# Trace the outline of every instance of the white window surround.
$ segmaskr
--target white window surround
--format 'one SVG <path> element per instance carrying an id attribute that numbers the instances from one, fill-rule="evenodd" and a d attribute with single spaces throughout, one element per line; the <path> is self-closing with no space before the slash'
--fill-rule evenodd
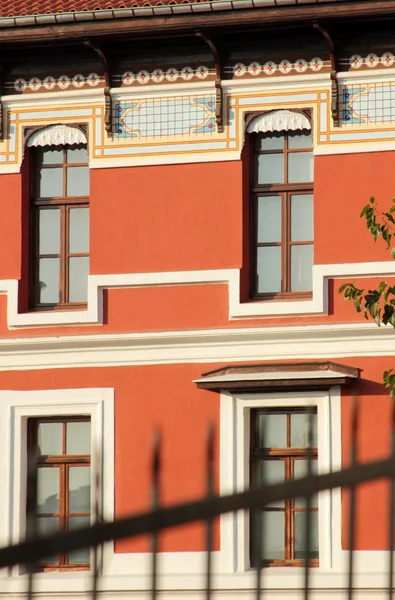
<path id="1" fill-rule="evenodd" d="M 89 416 L 91 420 L 91 474 L 92 506 L 95 492 L 95 481 L 99 476 L 100 488 L 99 501 L 104 520 L 112 520 L 114 513 L 114 391 L 110 389 L 91 389 L 82 389 L 23 391 L 0 391 L 0 453 L 3 458 L 0 462 L 0 479 L 2 483 L 0 494 L 0 544 L 5 545 L 17 542 L 24 538 L 26 522 L 27 421 L 29 417 L 37 418 L 51 416 L 73 416 L 82 415 Z M 13 579 L 26 579 L 17 566 L 11 573 Z M 4 570 L 0 574 L 0 591 L 2 588 L 1 579 L 10 577 L 10 573 Z M 103 560 L 107 560 L 108 546 L 104 551 Z M 45 577 L 46 573 L 37 575 L 38 579 Z M 58 577 L 66 577 L 67 574 L 58 573 Z"/>
<path id="2" fill-rule="evenodd" d="M 249 487 L 250 467 L 250 413 L 253 408 L 268 408 L 317 407 L 318 471 L 322 473 L 339 469 L 341 464 L 340 411 L 340 388 L 336 386 L 329 391 L 273 393 L 254 393 L 234 395 L 225 393 L 221 393 L 220 484 L 221 493 L 229 493 L 243 490 Z M 319 494 L 319 566 L 317 571 L 324 573 L 333 569 L 336 561 L 334 549 L 339 547 L 341 526 L 340 517 L 340 494 L 336 489 L 333 493 L 327 492 Z M 234 517 L 227 517 L 221 532 L 221 546 L 228 549 L 229 568 L 235 572 L 244 573 L 250 571 L 249 546 L 249 518 L 247 513 L 240 512 Z M 278 567 L 265 570 L 265 577 L 278 581 L 285 575 L 294 577 L 299 568 Z"/>

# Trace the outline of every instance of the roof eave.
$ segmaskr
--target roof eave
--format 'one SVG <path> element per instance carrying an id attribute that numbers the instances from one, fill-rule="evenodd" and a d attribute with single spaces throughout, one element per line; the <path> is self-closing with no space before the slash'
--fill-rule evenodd
<path id="1" fill-rule="evenodd" d="M 87 37 L 124 35 L 130 33 L 148 34 L 153 35 L 167 33 L 171 34 L 199 29 L 221 29 L 232 26 L 249 25 L 258 26 L 275 25 L 290 26 L 311 22 L 315 20 L 334 20 L 348 18 L 376 18 L 395 15 L 395 0 L 376 0 L 332 1 L 316 3 L 296 4 L 296 0 L 286 0 L 279 6 L 276 0 L 248 0 L 249 7 L 245 8 L 247 0 L 222 0 L 217 2 L 125 9 L 72 13 L 61 13 L 50 15 L 41 15 L 0 19 L 0 42 L 12 43 L 42 41 L 45 36 L 45 41 L 70 41 Z"/>

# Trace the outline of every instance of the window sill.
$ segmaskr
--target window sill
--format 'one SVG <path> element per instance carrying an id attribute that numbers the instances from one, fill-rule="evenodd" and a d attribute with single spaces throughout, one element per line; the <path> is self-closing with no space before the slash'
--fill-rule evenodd
<path id="1" fill-rule="evenodd" d="M 313 296 L 312 292 L 302 292 L 304 293 L 296 292 L 283 293 L 273 294 L 251 294 L 249 302 L 263 302 L 267 303 L 274 302 L 293 302 L 301 300 L 311 300 Z"/>

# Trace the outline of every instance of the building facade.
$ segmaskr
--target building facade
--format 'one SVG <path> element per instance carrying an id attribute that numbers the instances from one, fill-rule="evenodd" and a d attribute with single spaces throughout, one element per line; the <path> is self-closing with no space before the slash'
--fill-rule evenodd
<path id="1" fill-rule="evenodd" d="M 149 509 L 152 432 L 160 430 L 162 437 L 161 501 L 166 505 L 198 498 L 205 492 L 205 438 L 208 425 L 215 424 L 215 489 L 222 494 L 243 490 L 262 477 L 273 483 L 306 474 L 308 447 L 312 446 L 314 471 L 322 473 L 350 464 L 350 415 L 354 397 L 359 403 L 358 460 L 369 462 L 389 454 L 391 401 L 382 385 L 382 371 L 391 367 L 395 350 L 394 331 L 363 320 L 337 291 L 343 283 L 354 280 L 364 288 L 394 279 L 395 267 L 383 243 L 374 244 L 358 214 L 371 195 L 386 209 L 394 194 L 395 128 L 394 1 L 258 2 L 102 2 L 54 0 L 37 4 L 4 0 L 0 8 L 1 87 L 0 112 L 0 475 L 0 533 L 2 546 L 23 539 L 26 531 L 28 455 L 38 456 L 38 530 L 45 532 L 76 528 L 94 520 L 94 497 L 105 520 Z M 263 584 L 275 598 L 298 598 L 305 555 L 304 537 L 305 502 L 297 499 L 266 508 L 264 546 L 259 559 L 265 568 Z M 348 550 L 348 496 L 335 489 L 312 499 L 313 598 L 322 593 L 345 597 Z M 388 484 L 378 482 L 360 487 L 356 520 L 356 586 L 361 596 L 385 597 L 388 533 Z M 259 527 L 245 514 L 223 516 L 215 525 L 213 586 L 218 597 L 248 598 L 255 582 L 253 545 Z M 165 598 L 193 599 L 204 583 L 204 527 L 194 524 L 166 532 L 160 537 L 159 584 Z M 103 548 L 101 588 L 106 597 L 143 596 L 149 581 L 149 540 L 121 541 Z M 81 551 L 47 558 L 36 577 L 35 588 L 42 598 L 83 597 L 89 590 L 90 552 Z M 0 593 L 18 598 L 26 587 L 26 575 L 20 567 L 0 573 Z"/>

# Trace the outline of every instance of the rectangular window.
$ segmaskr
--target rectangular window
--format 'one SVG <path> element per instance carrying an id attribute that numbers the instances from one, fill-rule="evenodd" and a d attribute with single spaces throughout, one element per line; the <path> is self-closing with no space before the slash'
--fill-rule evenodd
<path id="1" fill-rule="evenodd" d="M 90 471 L 91 457 L 91 443 L 90 418 L 74 417 L 58 418 L 28 419 L 28 452 L 37 458 L 37 500 L 35 509 L 37 530 L 39 534 L 46 534 L 89 526 L 91 518 L 91 475 Z M 44 570 L 80 570 L 89 568 L 89 548 L 49 557 L 39 567 Z M 32 497 L 28 489 L 27 498 Z"/>
<path id="2" fill-rule="evenodd" d="M 87 288 L 89 269 L 89 172 L 87 147 L 83 145 L 71 145 L 69 146 L 51 146 L 32 149 L 31 213 L 32 217 L 31 305 L 36 308 L 46 309 L 67 307 L 74 308 L 85 305 L 87 301 Z"/>
<path id="3" fill-rule="evenodd" d="M 259 409 L 251 411 L 251 481 L 253 485 L 262 483 L 273 484 L 306 476 L 308 472 L 308 458 L 310 453 L 312 463 L 312 472 L 317 473 L 318 456 L 317 443 L 317 416 L 316 409 L 276 409 Z M 305 498 L 296 498 L 268 505 L 262 512 L 264 516 L 251 519 L 251 563 L 255 563 L 256 536 L 260 536 L 263 527 L 261 564 L 269 566 L 302 566 L 306 557 L 306 524 L 307 506 Z M 311 499 L 310 516 L 311 530 L 309 556 L 312 565 L 318 565 L 318 499 L 317 495 Z M 309 447 L 310 427 L 311 433 L 312 447 Z"/>
<path id="4" fill-rule="evenodd" d="M 312 276 L 314 241 L 313 212 L 313 145 L 311 133 L 306 131 L 299 132 L 252 134 L 253 157 L 252 162 L 252 230 L 251 263 L 252 267 L 251 288 L 251 297 L 271 298 L 292 297 L 304 297 L 312 292 Z"/>

